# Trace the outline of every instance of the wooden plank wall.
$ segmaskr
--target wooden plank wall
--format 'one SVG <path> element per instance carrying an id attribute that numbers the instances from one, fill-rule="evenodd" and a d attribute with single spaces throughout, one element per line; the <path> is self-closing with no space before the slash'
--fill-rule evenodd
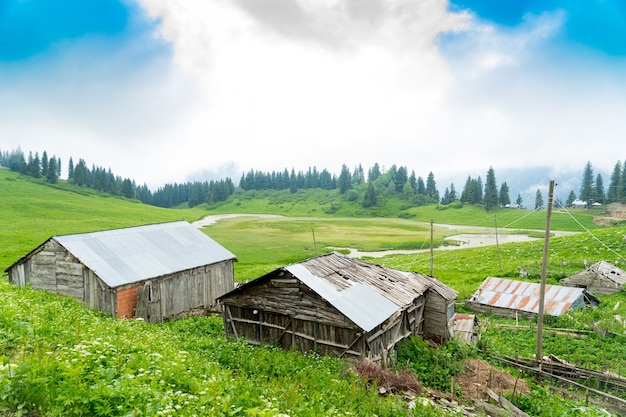
<path id="1" fill-rule="evenodd" d="M 424 312 L 424 337 L 428 338 L 432 338 L 440 342 L 448 340 L 452 337 L 453 333 L 454 311 L 454 300 L 447 300 L 435 291 L 429 290 L 426 294 L 426 302 Z"/>
<path id="2" fill-rule="evenodd" d="M 356 357 L 367 356 L 376 361 L 385 360 L 387 355 L 399 341 L 414 334 L 421 334 L 423 329 L 425 297 L 419 296 L 409 308 L 399 311 L 382 324 L 366 333 L 328 303 L 294 278 L 271 279 L 223 299 L 224 307 L 224 324 L 227 337 L 242 338 L 255 344 L 266 343 L 279 343 L 284 349 L 296 349 L 302 352 L 314 350 L 324 354 L 341 357 L 347 356 Z"/>
<path id="3" fill-rule="evenodd" d="M 254 344 L 280 344 L 282 348 L 288 350 L 293 349 L 303 352 L 315 351 L 321 354 L 343 357 L 361 357 L 365 355 L 365 346 L 362 331 L 357 328 L 349 328 L 292 317 L 284 314 L 260 310 L 252 307 L 242 307 L 225 303 L 224 310 L 225 331 L 228 338 L 242 338 Z"/>
<path id="4" fill-rule="evenodd" d="M 83 266 L 70 254 L 61 246 L 52 240 L 50 240 L 45 243 L 34 253 L 23 261 L 22 266 L 15 264 L 16 272 L 23 268 L 23 285 L 30 285 L 34 288 L 40 289 L 72 297 L 79 301 L 84 301 Z"/>
<path id="5" fill-rule="evenodd" d="M 196 268 L 169 275 L 155 280 L 149 281 L 144 284 L 146 288 L 138 291 L 136 316 L 144 318 L 147 322 L 160 322 L 166 318 L 175 318 L 191 314 L 203 314 L 209 312 L 221 312 L 221 307 L 216 303 L 216 298 L 233 289 L 234 285 L 233 274 L 233 265 L 231 260 L 225 262 Z"/>

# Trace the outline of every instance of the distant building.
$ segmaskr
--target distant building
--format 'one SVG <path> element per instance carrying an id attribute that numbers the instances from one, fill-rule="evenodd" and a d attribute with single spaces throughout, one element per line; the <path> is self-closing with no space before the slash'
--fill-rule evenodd
<path id="1" fill-rule="evenodd" d="M 217 299 L 223 304 L 224 326 L 227 337 L 246 340 L 255 344 L 267 343 L 305 352 L 312 350 L 339 357 L 369 357 L 376 361 L 385 361 L 388 353 L 402 340 L 412 335 L 419 335 L 442 343 L 452 338 L 454 330 L 454 303 L 457 293 L 434 278 L 422 274 L 400 271 L 350 258 L 337 253 L 332 253 L 280 268 L 237 288 Z"/>
<path id="2" fill-rule="evenodd" d="M 577 273 L 560 281 L 561 284 L 568 287 L 574 287 L 583 288 L 595 294 L 612 294 L 621 291 L 626 284 L 626 272 L 611 263 L 605 261 L 601 261 L 594 264 L 585 270 Z"/>
<path id="3" fill-rule="evenodd" d="M 487 277 L 478 289 L 467 302 L 468 306 L 475 312 L 488 313 L 509 317 L 515 317 L 519 315 L 531 316 L 539 312 L 540 298 L 540 284 L 492 277 Z M 582 309 L 587 305 L 596 306 L 600 303 L 599 299 L 583 288 L 575 288 L 552 285 L 546 285 L 545 291 L 544 310 L 546 315 L 559 316 L 570 310 Z"/>
<path id="4" fill-rule="evenodd" d="M 588 206 L 587 202 L 577 199 L 572 202 L 572 208 L 587 208 Z"/>
<path id="5" fill-rule="evenodd" d="M 212 239 L 187 222 L 174 222 L 95 232 L 52 237 L 6 269 L 10 283 L 20 286 L 29 286 L 72 297 L 92 308 L 104 311 L 114 317 L 127 318 L 140 317 L 150 322 L 159 322 L 166 318 L 214 310 L 219 311 L 215 299 L 234 288 L 233 265 L 235 256 Z"/>

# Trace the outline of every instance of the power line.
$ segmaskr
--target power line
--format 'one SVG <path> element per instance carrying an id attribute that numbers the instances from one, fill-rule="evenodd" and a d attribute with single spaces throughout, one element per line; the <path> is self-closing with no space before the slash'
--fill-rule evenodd
<path id="1" fill-rule="evenodd" d="M 575 218 L 565 207 L 561 206 L 560 207 L 587 233 L 590 235 L 599 243 L 606 249 L 610 252 L 616 255 L 619 259 L 624 260 L 626 261 L 626 258 L 625 258 L 620 254 L 611 248 L 607 245 L 605 243 L 592 233 L 592 231 L 588 229 Z"/>

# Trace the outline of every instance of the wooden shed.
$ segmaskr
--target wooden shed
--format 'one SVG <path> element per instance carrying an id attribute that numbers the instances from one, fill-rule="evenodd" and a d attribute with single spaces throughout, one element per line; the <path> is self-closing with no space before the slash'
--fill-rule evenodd
<path id="1" fill-rule="evenodd" d="M 205 234 L 186 221 L 173 222 L 88 233 L 52 237 L 6 269 L 10 283 L 20 286 L 29 286 L 72 297 L 92 308 L 101 310 L 114 317 L 142 318 L 149 322 L 159 322 L 166 318 L 209 311 L 220 311 L 215 299 L 234 288 L 233 264 L 236 260 L 234 255 Z"/>
<path id="2" fill-rule="evenodd" d="M 482 313 L 490 313 L 512 318 L 520 316 L 531 317 L 538 313 L 540 302 L 540 284 L 529 282 L 512 280 L 494 277 L 487 277 L 477 291 L 467 301 L 467 305 L 474 311 Z M 544 310 L 546 315 L 559 316 L 570 310 L 581 309 L 588 305 L 593 306 L 599 305 L 600 300 L 592 294 L 581 288 L 572 288 L 554 285 L 545 285 Z"/>
<path id="3" fill-rule="evenodd" d="M 611 263 L 605 261 L 601 261 L 594 264 L 585 270 L 563 279 L 560 282 L 562 286 L 583 288 L 595 294 L 612 294 L 621 291 L 626 283 L 626 272 Z"/>
<path id="4" fill-rule="evenodd" d="M 420 335 L 442 342 L 453 337 L 454 302 L 457 293 L 435 279 L 425 275 L 400 271 L 350 258 L 337 253 L 331 253 L 277 269 L 218 298 L 223 305 L 224 328 L 227 336 L 248 341 L 255 344 L 267 343 L 280 345 L 285 349 L 295 349 L 303 352 L 314 351 L 339 357 L 368 357 L 376 361 L 385 361 L 388 353 L 402 340 L 412 335 Z"/>

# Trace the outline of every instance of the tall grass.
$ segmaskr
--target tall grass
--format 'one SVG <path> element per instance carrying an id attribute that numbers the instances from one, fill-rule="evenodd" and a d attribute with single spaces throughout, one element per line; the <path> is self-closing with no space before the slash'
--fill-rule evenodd
<path id="1" fill-rule="evenodd" d="M 411 411 L 400 396 L 380 397 L 375 387 L 371 387 L 350 370 L 348 361 L 289 352 L 270 346 L 254 347 L 244 343 L 225 339 L 221 320 L 215 317 L 199 317 L 156 325 L 134 320 L 116 320 L 87 309 L 68 298 L 29 289 L 18 289 L 0 281 L 0 415 L 59 416 L 269 416 L 394 416 L 443 415 L 419 404 Z"/>

